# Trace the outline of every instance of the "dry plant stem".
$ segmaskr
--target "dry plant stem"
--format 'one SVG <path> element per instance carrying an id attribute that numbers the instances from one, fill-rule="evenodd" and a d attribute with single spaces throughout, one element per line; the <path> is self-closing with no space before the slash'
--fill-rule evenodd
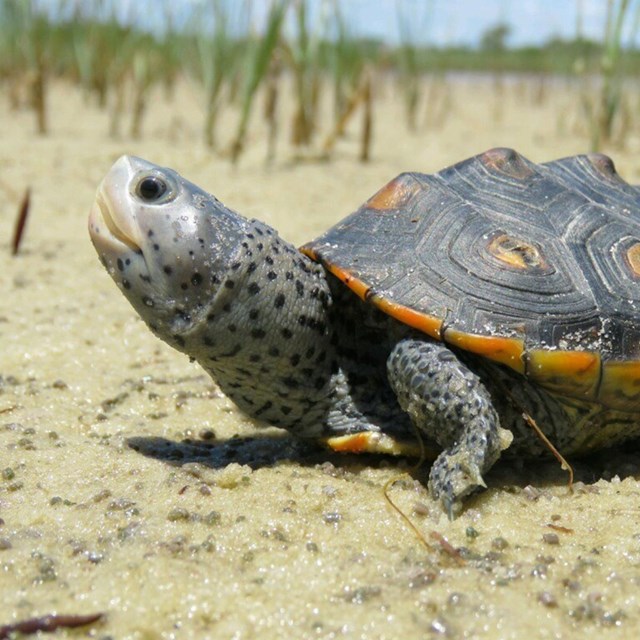
<path id="1" fill-rule="evenodd" d="M 39 64 L 35 72 L 32 82 L 32 99 L 33 107 L 36 113 L 37 123 L 37 129 L 39 134 L 43 135 L 47 133 L 46 100 L 46 73 L 42 64 Z"/>
<path id="2" fill-rule="evenodd" d="M 280 66 L 278 61 L 274 58 L 268 75 L 264 108 L 264 116 L 268 126 L 268 133 L 266 163 L 271 164 L 275 158 L 278 129 L 277 114 L 280 73 Z"/>
<path id="3" fill-rule="evenodd" d="M 363 123 L 361 143 L 360 158 L 361 163 L 370 161 L 370 152 L 372 136 L 373 118 L 373 110 L 372 89 L 371 74 L 368 70 L 365 74 L 363 89 L 363 100 L 364 104 Z"/>
<path id="4" fill-rule="evenodd" d="M 383 488 L 383 494 L 385 499 L 391 508 L 399 515 L 402 520 L 411 530 L 420 543 L 427 549 L 434 552 L 434 547 L 428 543 L 426 539 L 422 533 L 405 513 L 395 504 L 390 495 L 390 490 L 397 481 L 405 477 L 411 479 L 411 476 L 407 473 L 403 474 L 397 475 L 386 482 Z"/>
<path id="5" fill-rule="evenodd" d="M 522 408 L 507 388 L 503 387 L 504 394 L 508 397 L 513 406 L 520 411 L 522 416 L 525 421 L 534 431 L 538 437 L 560 463 L 562 469 L 568 472 L 569 476 L 568 486 L 571 492 L 573 487 L 574 475 L 573 469 L 567 461 L 540 428 L 534 419 L 525 411 Z"/>
<path id="6" fill-rule="evenodd" d="M 30 209 L 30 188 L 27 188 L 24 195 L 19 209 L 14 228 L 14 231 L 12 243 L 12 255 L 16 256 L 20 247 L 26 226 L 26 223 Z"/>
<path id="7" fill-rule="evenodd" d="M 324 155 L 329 156 L 333 150 L 337 139 L 343 135 L 347 125 L 359 105 L 364 101 L 365 97 L 364 85 L 361 85 L 359 89 L 353 93 L 344 110 L 337 122 L 333 130 L 327 136 L 324 141 L 322 148 Z"/>
<path id="8" fill-rule="evenodd" d="M 450 557 L 455 560 L 458 565 L 462 566 L 466 564 L 464 560 L 461 556 L 459 550 L 452 546 L 444 536 L 435 530 L 430 532 L 430 537 L 438 542 L 442 550 Z"/>
<path id="9" fill-rule="evenodd" d="M 115 138 L 119 137 L 121 130 L 122 114 L 123 116 L 125 105 L 125 86 L 124 79 L 120 79 L 115 88 L 115 97 L 113 106 L 111 110 L 110 117 L 109 133 L 110 137 Z"/>
<path id="10" fill-rule="evenodd" d="M 540 439 L 560 463 L 562 469 L 568 472 L 569 476 L 568 486 L 571 492 L 573 488 L 574 474 L 573 468 L 551 442 L 543 432 L 532 417 L 528 413 L 524 412 L 522 414 L 523 419 L 532 427 Z"/>
<path id="11" fill-rule="evenodd" d="M 101 619 L 104 615 L 102 612 L 97 614 L 79 615 L 63 615 L 53 614 L 40 617 L 30 618 L 16 623 L 0 626 L 0 640 L 12 637 L 16 634 L 34 634 L 40 632 L 51 632 L 65 628 L 76 628 L 94 623 Z"/>

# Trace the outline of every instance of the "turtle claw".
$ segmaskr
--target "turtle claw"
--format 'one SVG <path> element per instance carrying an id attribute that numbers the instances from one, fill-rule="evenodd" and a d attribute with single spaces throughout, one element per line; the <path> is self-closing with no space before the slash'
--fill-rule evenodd
<path id="1" fill-rule="evenodd" d="M 465 456 L 463 452 L 459 451 L 455 453 L 444 452 L 435 460 L 430 473 L 429 490 L 433 498 L 439 500 L 450 521 L 454 519 L 461 513 L 464 499 L 479 489 L 486 487 L 478 466 L 469 455 Z"/>

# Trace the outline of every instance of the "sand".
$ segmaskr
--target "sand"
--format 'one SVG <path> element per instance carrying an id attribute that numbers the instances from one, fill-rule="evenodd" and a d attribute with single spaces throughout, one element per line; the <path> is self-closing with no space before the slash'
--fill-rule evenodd
<path id="1" fill-rule="evenodd" d="M 338 456 L 300 445 L 274 428 L 259 428 L 240 414 L 200 369 L 151 335 L 100 265 L 86 233 L 86 218 L 98 182 L 119 154 L 132 153 L 175 168 L 246 215 L 262 218 L 294 242 L 301 243 L 354 209 L 401 170 L 432 171 L 493 146 L 513 146 L 536 162 L 587 150 L 589 140 L 580 125 L 578 97 L 558 82 L 539 103 L 537 81 L 509 83 L 500 96 L 490 80 L 452 83 L 446 103 L 419 132 L 408 132 L 391 83 L 380 86 L 371 163 L 357 163 L 357 127 L 353 124 L 331 162 L 294 162 L 283 130 L 275 164 L 265 168 L 265 132 L 259 121 L 252 129 L 247 153 L 236 170 L 200 143 L 201 107 L 197 92 L 185 85 L 170 105 L 159 94 L 148 115 L 141 141 L 108 138 L 108 116 L 63 83 L 53 88 L 49 136 L 37 137 L 32 113 L 9 111 L 5 98 L 0 103 L 0 626 L 42 614 L 105 614 L 83 631 L 57 634 L 103 638 L 508 638 L 637 637 L 640 632 L 640 530 L 638 453 L 628 447 L 577 465 L 580 480 L 570 493 L 565 475 L 555 463 L 499 463 L 489 477 L 490 489 L 473 500 L 458 519 L 450 523 L 423 488 L 428 468 L 400 479 L 389 491 L 417 531 L 391 509 L 384 496 L 385 483 L 411 468 L 403 461 Z M 27 185 L 32 188 L 32 210 L 20 255 L 11 259 L 8 242 L 20 198 Z M 621 173 L 631 181 L 640 181 L 639 138 L 631 136 L 622 150 L 612 150 Z M 221 125 L 220 137 L 227 140 L 233 115 Z"/>

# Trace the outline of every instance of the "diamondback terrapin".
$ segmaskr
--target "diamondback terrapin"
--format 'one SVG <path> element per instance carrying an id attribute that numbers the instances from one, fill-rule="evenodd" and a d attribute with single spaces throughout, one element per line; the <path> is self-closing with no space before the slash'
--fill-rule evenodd
<path id="1" fill-rule="evenodd" d="M 494 149 L 433 174 L 404 173 L 389 183 L 352 214 L 298 251 L 263 222 L 244 218 L 173 171 L 130 156 L 119 159 L 100 185 L 89 223 L 91 237 L 105 267 L 154 334 L 198 361 L 239 408 L 251 417 L 289 430 L 297 436 L 322 440 L 337 450 L 398 452 L 418 432 L 441 451 L 430 472 L 429 489 L 452 516 L 459 512 L 462 499 L 484 485 L 483 476 L 505 450 L 517 455 L 537 456 L 545 450 L 523 414 L 531 417 L 564 454 L 583 453 L 640 435 L 640 191 L 619 178 L 609 157 L 587 154 L 538 165 L 508 149 Z"/>

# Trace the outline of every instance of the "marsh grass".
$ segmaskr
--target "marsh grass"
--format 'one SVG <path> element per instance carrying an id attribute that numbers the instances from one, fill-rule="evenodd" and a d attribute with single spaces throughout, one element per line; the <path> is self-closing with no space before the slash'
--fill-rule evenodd
<path id="1" fill-rule="evenodd" d="M 628 74 L 625 69 L 625 50 L 623 44 L 624 28 L 631 26 L 629 37 L 633 40 L 637 34 L 640 8 L 636 3 L 635 11 L 631 14 L 632 2 L 628 0 L 607 0 L 607 8 L 602 47 L 595 59 L 585 51 L 576 60 L 576 69 L 581 81 L 581 102 L 589 133 L 591 149 L 596 152 L 604 146 L 617 142 L 621 145 L 626 139 L 632 123 L 628 99 L 624 94 L 624 85 L 628 80 Z"/>
<path id="2" fill-rule="evenodd" d="M 274 0 L 269 11 L 265 31 L 262 37 L 255 36 L 249 40 L 247 47 L 246 61 L 247 73 L 244 80 L 244 87 L 242 95 L 240 120 L 236 133 L 231 145 L 231 159 L 235 164 L 243 151 L 248 128 L 249 120 L 258 89 L 267 75 L 271 59 L 281 36 L 282 25 L 289 5 L 289 0 Z"/>
<path id="3" fill-rule="evenodd" d="M 203 101 L 202 141 L 214 153 L 226 154 L 236 164 L 252 142 L 257 100 L 262 100 L 262 115 L 267 128 L 266 161 L 275 159 L 277 133 L 285 129 L 294 158 L 331 158 L 347 132 L 359 135 L 359 159 L 369 160 L 375 124 L 375 101 L 387 91 L 403 96 L 405 126 L 419 135 L 427 128 L 440 126 L 453 110 L 448 71 L 487 72 L 496 79 L 493 117 L 498 118 L 509 91 L 542 105 L 550 96 L 549 78 L 565 75 L 576 78 L 584 128 L 593 148 L 622 143 L 633 128 L 638 105 L 633 91 L 628 91 L 640 72 L 640 51 L 624 45 L 635 38 L 640 17 L 637 0 L 607 0 L 607 21 L 602 43 L 588 42 L 579 33 L 573 42 L 554 40 L 542 47 L 494 50 L 457 47 L 433 48 L 423 38 L 438 15 L 433 0 L 417 5 L 395 0 L 399 44 L 394 47 L 363 38 L 345 18 L 344 3 L 335 0 L 203 0 L 191 5 L 191 13 L 181 13 L 170 0 L 157 0 L 151 16 L 146 5 L 105 0 L 0 0 L 0 84 L 14 109 L 29 107 L 35 115 L 35 131 L 44 134 L 48 129 L 48 89 L 52 78 L 61 78 L 83 91 L 84 97 L 109 112 L 109 134 L 143 137 L 145 115 L 152 99 L 174 100 L 177 80 L 194 84 Z M 505 74 L 537 73 L 533 91 L 530 83 L 504 83 Z M 237 126 L 230 131 L 219 131 L 219 117 L 230 110 Z M 281 109 L 283 91 L 293 94 L 293 111 Z M 567 128 L 568 115 L 559 113 L 559 128 Z"/>
<path id="4" fill-rule="evenodd" d="M 45 135 L 48 129 L 47 112 L 47 97 L 50 74 L 61 70 L 52 66 L 55 60 L 54 51 L 60 48 L 60 34 L 50 28 L 50 23 L 46 15 L 38 9 L 37 3 L 27 0 L 4 0 L 0 6 L 0 32 L 3 75 L 8 76 L 13 86 L 14 106 L 20 103 L 18 96 L 23 88 L 27 96 L 27 100 L 35 114 L 37 132 Z"/>
<path id="5" fill-rule="evenodd" d="M 235 4 L 240 10 L 235 12 L 229 2 L 222 0 L 211 0 L 199 7 L 195 13 L 187 30 L 194 35 L 192 48 L 186 47 L 188 68 L 196 81 L 203 88 L 205 107 L 205 116 L 203 128 L 203 134 L 206 145 L 213 150 L 218 149 L 217 128 L 218 118 L 224 107 L 223 96 L 226 87 L 231 95 L 236 92 L 229 89 L 235 86 L 242 59 L 239 46 L 232 36 L 233 32 L 244 33 L 248 30 L 248 19 L 251 13 L 250 5 L 247 0 Z"/>

